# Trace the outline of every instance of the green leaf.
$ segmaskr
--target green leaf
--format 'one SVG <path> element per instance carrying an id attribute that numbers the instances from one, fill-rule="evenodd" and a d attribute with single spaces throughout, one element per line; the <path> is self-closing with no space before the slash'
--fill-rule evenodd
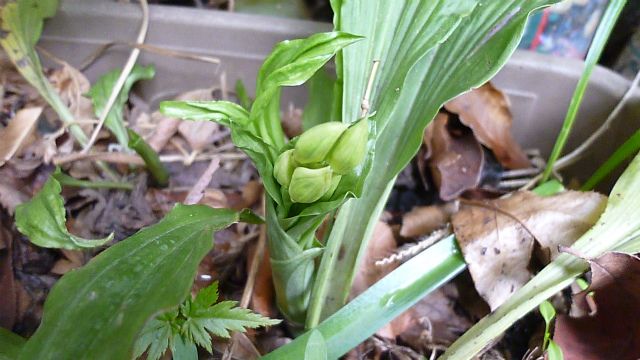
<path id="1" fill-rule="evenodd" d="M 186 341 L 180 335 L 176 334 L 173 339 L 171 349 L 173 360 L 198 360 L 198 354 L 196 345 L 192 342 Z"/>
<path id="2" fill-rule="evenodd" d="M 200 290 L 193 301 L 193 305 L 199 308 L 206 308 L 212 306 L 218 299 L 218 283 L 217 281 L 209 286 Z"/>
<path id="3" fill-rule="evenodd" d="M 547 351 L 547 359 L 550 360 L 562 360 L 564 359 L 562 350 L 561 349 L 558 345 L 558 344 L 551 340 L 550 339 L 549 344 Z"/>
<path id="4" fill-rule="evenodd" d="M 553 306 L 549 301 L 544 301 L 539 305 L 539 309 L 541 314 L 547 325 L 551 324 L 552 320 L 555 318 L 556 314 L 555 308 Z"/>
<path id="5" fill-rule="evenodd" d="M 638 130 L 617 149 L 594 173 L 585 183 L 580 189 L 584 191 L 592 190 L 596 186 L 626 160 L 640 151 L 640 130 Z"/>
<path id="6" fill-rule="evenodd" d="M 323 336 L 321 332 L 316 330 L 312 330 L 309 337 L 305 347 L 304 360 L 327 360 L 328 358 L 327 352 L 328 354 L 326 343 Z"/>
<path id="7" fill-rule="evenodd" d="M 407 261 L 350 302 L 333 315 L 322 322 L 312 330 L 300 335 L 291 342 L 264 356 L 263 360 L 296 360 L 303 359 L 307 350 L 308 341 L 314 332 L 320 332 L 326 343 L 327 359 L 336 359 L 349 351 L 420 300 L 430 292 L 444 284 L 464 270 L 466 265 L 453 236 L 446 238 Z"/>
<path id="8" fill-rule="evenodd" d="M 160 110 L 163 115 L 176 118 L 189 120 L 208 121 L 213 121 L 225 126 L 230 127 L 232 122 L 241 126 L 246 126 L 249 122 L 249 112 L 237 104 L 226 101 L 164 101 L 160 103 Z"/>
<path id="9" fill-rule="evenodd" d="M 204 326 L 208 331 L 217 336 L 225 338 L 230 338 L 229 331 L 245 332 L 247 328 L 254 328 L 279 324 L 281 321 L 267 318 L 259 314 L 254 313 L 250 310 L 245 308 L 236 307 L 237 302 L 233 301 L 223 301 L 214 305 L 207 309 L 198 310 L 195 315 L 200 318 L 205 318 Z"/>
<path id="10" fill-rule="evenodd" d="M 26 340 L 20 336 L 10 331 L 0 327 L 0 360 L 14 360 L 18 358 Z"/>
<path id="11" fill-rule="evenodd" d="M 157 318 L 152 319 L 146 323 L 137 340 L 134 345 L 133 358 L 139 358 L 148 348 L 147 358 L 150 360 L 157 360 L 163 355 L 170 343 L 173 335 L 178 333 L 174 326 L 174 323 L 177 316 L 177 311 L 171 311 L 173 312 L 168 312 Z"/>
<path id="12" fill-rule="evenodd" d="M 337 53 L 341 49 L 361 39 L 360 37 L 341 32 L 317 33 L 305 39 L 292 40 L 284 41 L 278 44 L 264 62 L 258 74 L 256 90 L 256 98 L 252 107 L 250 118 L 256 132 L 266 143 L 279 149 L 284 145 L 285 138 L 280 121 L 280 88 L 284 86 L 295 86 L 303 84 Z"/>
<path id="13" fill-rule="evenodd" d="M 20 205 L 16 208 L 15 217 L 17 229 L 24 235 L 34 244 L 41 247 L 54 248 L 60 248 L 74 250 L 97 247 L 105 244 L 113 239 L 113 233 L 104 239 L 94 240 L 90 240 L 75 236 L 69 233 L 66 227 L 66 215 L 64 205 L 64 200 L 61 195 L 61 187 L 59 182 L 55 178 L 55 172 L 47 181 L 41 190 L 28 202 Z"/>
<path id="14" fill-rule="evenodd" d="M 340 119 L 334 119 L 334 91 L 336 80 L 330 77 L 326 70 L 321 69 L 309 79 L 307 86 L 309 94 L 309 99 L 304 109 L 302 117 L 302 126 L 305 131 L 315 126 L 325 122 L 334 121 L 340 121 Z"/>
<path id="15" fill-rule="evenodd" d="M 252 101 L 248 94 L 248 92 L 242 80 L 238 79 L 235 86 L 235 92 L 240 104 L 243 108 L 248 110 L 250 109 L 252 105 Z"/>
<path id="16" fill-rule="evenodd" d="M 177 205 L 165 218 L 155 225 L 144 229 L 125 240 L 121 241 L 95 257 L 84 267 L 66 274 L 53 288 L 45 304 L 42 323 L 36 332 L 27 342 L 20 359 L 130 359 L 134 341 L 148 319 L 159 311 L 177 306 L 188 294 L 200 261 L 213 247 L 213 232 L 239 221 L 240 213 L 225 209 L 217 209 L 196 205 L 191 206 Z M 163 352 L 162 345 L 157 345 L 158 351 Z"/>
<path id="17" fill-rule="evenodd" d="M 542 302 L 568 286 L 589 267 L 587 262 L 568 253 L 563 253 L 539 272 L 536 276 L 517 291 L 500 307 L 477 323 L 447 349 L 441 359 L 471 358 L 519 319 L 535 308 Z M 596 258 L 605 253 L 613 251 L 634 254 L 640 252 L 640 171 L 640 155 L 637 155 L 616 183 L 610 194 L 605 210 L 596 224 L 571 246 L 572 253 L 579 254 L 587 259 Z"/>
<path id="18" fill-rule="evenodd" d="M 73 136 L 83 145 L 89 140 L 78 124 L 74 124 L 74 118 L 70 111 L 60 98 L 55 90 L 48 81 L 43 72 L 40 60 L 35 50 L 35 46 L 39 39 L 42 31 L 44 19 L 54 16 L 58 7 L 59 0 L 18 0 L 7 2 L 1 7 L 0 36 L 0 45 L 4 48 L 5 52 L 21 74 L 55 110 L 63 121 L 68 125 Z"/>
<path id="19" fill-rule="evenodd" d="M 155 69 L 153 65 L 146 66 L 135 65 L 126 80 L 114 104 L 110 110 L 105 120 L 105 125 L 116 137 L 118 141 L 122 146 L 127 147 L 129 142 L 127 131 L 124 121 L 123 112 L 123 108 L 128 100 L 130 90 L 135 83 L 140 80 L 147 80 L 152 79 L 155 75 Z M 91 98 L 96 116 L 100 117 L 110 97 L 114 87 L 122 71 L 117 69 L 101 76 L 91 88 L 87 95 Z"/>
<path id="20" fill-rule="evenodd" d="M 349 201 L 340 211 L 336 223 L 344 226 L 333 231 L 328 241 L 339 243 L 334 247 L 340 249 L 341 259 L 327 259 L 325 267 L 332 270 L 328 290 L 317 295 L 323 299 L 323 318 L 334 312 L 344 304 L 348 296 L 358 262 L 386 201 L 393 180 L 418 151 L 425 127 L 446 101 L 487 81 L 502 67 L 515 49 L 524 30 L 526 19 L 531 11 L 559 0 L 535 0 L 523 2 L 519 0 L 435 1 L 374 1 L 333 1 L 337 30 L 363 35 L 365 40 L 343 50 L 341 69 L 337 75 L 344 83 L 342 110 L 344 123 L 357 119 L 361 101 L 374 58 L 381 61 L 370 103 L 379 127 L 375 158 L 371 173 L 378 176 L 368 176 L 360 199 Z"/>

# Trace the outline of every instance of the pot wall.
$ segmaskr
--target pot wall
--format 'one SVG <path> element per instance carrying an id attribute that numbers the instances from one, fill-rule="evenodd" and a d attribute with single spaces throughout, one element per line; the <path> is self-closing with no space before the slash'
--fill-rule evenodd
<path id="1" fill-rule="evenodd" d="M 221 76 L 226 76 L 226 85 L 232 89 L 237 79 L 241 79 L 249 89 L 255 88 L 255 78 L 260 65 L 275 43 L 282 40 L 304 37 L 315 32 L 330 30 L 330 24 L 222 12 L 218 11 L 150 5 L 150 26 L 146 43 L 173 50 L 188 51 L 219 58 L 222 64 L 216 65 L 143 52 L 139 60 L 141 64 L 155 63 L 157 71 L 154 81 L 144 81 L 136 93 L 155 106 L 161 100 L 191 89 L 220 85 Z M 546 156 L 550 151 L 560 128 L 583 66 L 579 60 L 561 59 L 524 51 L 518 51 L 494 80 L 494 84 L 509 95 L 514 115 L 514 130 L 517 140 L 526 148 L 537 148 Z M 109 1 L 64 0 L 57 16 L 47 22 L 41 43 L 43 47 L 72 64 L 77 66 L 103 44 L 115 41 L 124 42 L 133 41 L 137 35 L 141 14 L 137 4 L 119 4 Z M 596 68 L 569 143 L 569 149 L 582 142 L 606 117 L 629 86 L 629 81 L 604 68 Z M 594 171 L 612 152 L 621 143 L 640 127 L 640 92 L 637 91 L 633 99 L 613 126 L 585 160 L 565 172 L 570 177 L 576 176 L 583 179 Z M 91 82 L 106 71 L 123 66 L 129 51 L 127 46 L 118 46 L 109 50 L 86 71 Z M 284 94 L 284 103 L 292 102 L 300 106 L 304 104 L 305 92 L 298 89 L 287 89 Z"/>

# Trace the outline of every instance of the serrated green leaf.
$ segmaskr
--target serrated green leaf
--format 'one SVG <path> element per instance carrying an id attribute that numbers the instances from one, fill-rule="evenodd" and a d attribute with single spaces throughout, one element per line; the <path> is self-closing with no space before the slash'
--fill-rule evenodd
<path id="1" fill-rule="evenodd" d="M 225 338 L 230 338 L 230 331 L 245 332 L 247 328 L 254 328 L 279 324 L 280 320 L 270 319 L 259 314 L 254 313 L 250 310 L 245 308 L 236 307 L 237 302 L 233 301 L 222 301 L 204 310 L 199 310 L 194 316 L 203 320 L 204 327 L 214 335 Z"/>
<path id="2" fill-rule="evenodd" d="M 175 334 L 173 339 L 171 349 L 173 360 L 197 360 L 198 358 L 197 347 L 193 342 L 185 341 L 181 335 Z"/>
<path id="3" fill-rule="evenodd" d="M 562 360 L 564 359 L 562 350 L 561 349 L 556 342 L 555 342 L 551 340 L 550 339 L 549 344 L 547 351 L 547 360 Z"/>
<path id="4" fill-rule="evenodd" d="M 304 360 L 327 360 L 328 356 L 327 350 L 327 346 L 323 336 L 321 332 L 316 330 L 312 330 L 310 335 L 307 341 L 304 354 Z"/>
<path id="5" fill-rule="evenodd" d="M 183 326 L 183 331 L 187 339 L 206 349 L 210 353 L 212 353 L 211 337 L 207 331 L 205 322 L 207 321 L 201 318 L 197 318 L 189 316 L 186 320 Z"/>
<path id="6" fill-rule="evenodd" d="M 203 309 L 212 306 L 218 299 L 219 294 L 218 293 L 218 283 L 217 281 L 212 284 L 200 290 L 196 296 L 193 302 L 193 306 Z"/>
<path id="7" fill-rule="evenodd" d="M 172 323 L 166 319 L 151 319 L 145 326 L 134 345 L 133 355 L 134 359 L 140 357 L 145 351 L 149 350 L 147 356 L 148 360 L 158 360 L 165 352 L 173 335 Z"/>
<path id="8" fill-rule="evenodd" d="M 556 314 L 555 308 L 553 306 L 549 301 L 544 301 L 539 305 L 539 309 L 542 316 L 544 320 L 547 325 L 551 324 L 552 320 L 555 318 Z"/>
<path id="9" fill-rule="evenodd" d="M 82 268 L 66 274 L 53 288 L 45 304 L 42 323 L 36 332 L 27 342 L 20 359 L 127 359 L 131 357 L 134 341 L 148 319 L 160 310 L 177 306 L 188 294 L 199 263 L 213 246 L 213 232 L 238 221 L 239 213 L 226 209 L 215 209 L 198 205 L 189 206 L 177 205 L 165 218 L 155 225 L 144 229 L 104 251 Z M 155 346 L 160 351 L 165 351 L 160 344 Z"/>
<path id="10" fill-rule="evenodd" d="M 20 205 L 16 208 L 15 215 L 16 226 L 21 233 L 27 237 L 34 244 L 41 247 L 54 248 L 59 248 L 75 250 L 98 247 L 107 243 L 113 239 L 113 234 L 110 235 L 103 239 L 95 240 L 90 240 L 75 236 L 69 233 L 66 227 L 66 214 L 64 206 L 64 201 L 61 195 L 61 186 L 53 174 L 47 181 L 41 190 L 28 202 Z M 56 172 L 60 172 L 59 168 Z"/>
<path id="11" fill-rule="evenodd" d="M 130 90 L 137 81 L 152 79 L 155 75 L 155 69 L 153 65 L 145 66 L 135 65 L 132 69 L 107 116 L 104 124 L 116 137 L 119 143 L 124 147 L 128 147 L 129 139 L 124 121 L 123 112 L 123 108 L 128 100 Z M 117 69 L 101 76 L 91 88 L 87 94 L 90 98 L 93 104 L 94 112 L 97 117 L 101 116 L 116 83 L 122 71 Z"/>
<path id="12" fill-rule="evenodd" d="M 18 335 L 4 328 L 0 327 L 0 360 L 14 360 L 18 358 L 21 351 L 26 341 L 25 339 Z"/>
<path id="13" fill-rule="evenodd" d="M 84 145 L 88 139 L 86 135 L 78 125 L 74 123 L 73 115 L 44 75 L 40 60 L 35 50 L 35 46 L 39 39 L 42 31 L 44 19 L 54 16 L 58 7 L 59 0 L 18 0 L 6 2 L 0 8 L 1 13 L 0 30 L 0 45 L 4 48 L 5 52 L 21 74 L 55 110 L 63 121 L 69 126 L 69 130 L 78 141 Z"/>
<path id="14" fill-rule="evenodd" d="M 336 81 L 328 74 L 326 70 L 320 69 L 309 80 L 307 84 L 309 95 L 309 99 L 304 109 L 302 117 L 302 127 L 305 131 L 319 124 L 330 121 L 340 121 L 340 119 L 334 119 L 334 92 Z"/>

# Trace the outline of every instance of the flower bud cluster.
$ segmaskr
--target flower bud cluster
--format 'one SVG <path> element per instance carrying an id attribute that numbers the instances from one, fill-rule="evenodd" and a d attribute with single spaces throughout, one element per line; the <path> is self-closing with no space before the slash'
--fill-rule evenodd
<path id="1" fill-rule="evenodd" d="M 321 200 L 327 200 L 332 197 L 340 182 L 342 176 L 355 169 L 364 159 L 367 147 L 369 132 L 367 119 L 362 119 L 351 126 L 338 122 L 329 122 L 318 125 L 304 132 L 298 139 L 294 148 L 285 151 L 279 155 L 274 167 L 274 175 L 279 184 L 287 190 L 292 202 L 297 203 L 311 203 Z"/>

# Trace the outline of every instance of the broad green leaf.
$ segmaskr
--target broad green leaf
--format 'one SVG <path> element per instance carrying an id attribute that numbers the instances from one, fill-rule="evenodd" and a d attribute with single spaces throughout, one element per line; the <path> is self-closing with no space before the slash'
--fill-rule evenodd
<path id="1" fill-rule="evenodd" d="M 336 311 L 346 301 L 357 267 L 357 261 L 364 249 L 387 198 L 392 181 L 418 151 L 424 129 L 443 103 L 458 95 L 482 84 L 492 77 L 505 63 L 516 47 L 522 34 L 528 14 L 535 9 L 554 3 L 559 0 L 533 0 L 524 2 L 517 0 L 495 1 L 491 0 L 459 1 L 433 0 L 412 1 L 354 0 L 333 2 L 338 30 L 365 36 L 365 40 L 343 50 L 341 69 L 337 76 L 344 82 L 343 122 L 351 122 L 357 119 L 360 104 L 374 58 L 381 61 L 371 101 L 371 109 L 376 112 L 379 136 L 376 145 L 376 155 L 371 173 L 378 175 L 367 177 L 361 199 L 349 201 L 340 211 L 337 222 L 349 225 L 332 232 L 330 240 L 340 243 L 341 259 L 326 260 L 326 268 L 336 270 L 330 276 L 332 280 L 327 292 L 317 295 L 324 298 L 324 317 Z"/>
<path id="2" fill-rule="evenodd" d="M 341 32 L 317 33 L 305 39 L 284 41 L 276 45 L 273 51 L 265 61 L 259 71 L 256 89 L 256 98 L 251 109 L 250 118 L 255 131 L 266 143 L 278 149 L 283 146 L 285 140 L 280 121 L 280 88 L 284 86 L 294 86 L 301 85 L 310 78 L 341 49 L 361 39 L 360 37 Z"/>
<path id="3" fill-rule="evenodd" d="M 243 108 L 248 110 L 250 109 L 252 105 L 252 101 L 244 84 L 242 80 L 238 79 L 235 86 L 235 94 L 240 104 Z"/>
<path id="4" fill-rule="evenodd" d="M 4 48 L 5 52 L 23 77 L 33 86 L 37 89 L 40 94 L 54 109 L 63 121 L 68 125 L 73 136 L 83 145 L 88 141 L 87 136 L 78 125 L 74 123 L 73 115 L 46 78 L 43 72 L 40 60 L 35 50 L 35 46 L 39 39 L 42 31 L 44 19 L 54 16 L 58 7 L 59 0 L 18 0 L 16 1 L 5 1 L 0 8 L 1 13 L 0 30 L 0 45 Z"/>
<path id="5" fill-rule="evenodd" d="M 193 120 L 202 120 L 213 121 L 228 127 L 233 123 L 243 126 L 247 125 L 249 121 L 249 112 L 237 104 L 226 101 L 164 101 L 160 103 L 160 110 L 163 115 L 180 119 Z"/>
<path id="6" fill-rule="evenodd" d="M 155 75 L 155 69 L 153 65 L 146 66 L 135 65 L 126 80 L 114 104 L 106 117 L 104 125 L 115 135 L 118 141 L 122 146 L 127 147 L 129 140 L 123 116 L 123 108 L 128 100 L 130 90 L 137 81 L 145 79 L 146 80 L 152 79 Z M 101 76 L 91 88 L 87 95 L 91 98 L 95 114 L 98 118 L 101 116 L 116 83 L 121 74 L 121 70 L 117 69 Z"/>
<path id="7" fill-rule="evenodd" d="M 589 267 L 587 261 L 564 252 L 559 256 L 516 292 L 500 307 L 477 323 L 447 349 L 441 359 L 464 359 L 472 357 L 519 319 L 535 308 L 545 300 L 569 285 Z M 588 259 L 596 258 L 607 252 L 614 251 L 632 254 L 640 252 L 640 195 L 640 155 L 637 155 L 616 183 L 609 196 L 607 206 L 597 223 L 571 246 L 571 251 Z"/>
<path id="8" fill-rule="evenodd" d="M 0 360 L 14 360 L 18 358 L 24 344 L 25 344 L 26 340 L 20 336 L 10 331 L 0 327 Z"/>
<path id="9" fill-rule="evenodd" d="M 561 349 L 556 342 L 552 341 L 549 341 L 549 345 L 547 351 L 547 359 L 550 360 L 562 360 L 564 359 L 562 350 Z"/>
<path id="10" fill-rule="evenodd" d="M 310 128 L 319 124 L 330 121 L 340 121 L 340 119 L 334 119 L 334 91 L 336 83 L 325 70 L 321 69 L 309 79 L 307 86 L 309 94 L 309 99 L 304 109 L 302 117 L 302 126 L 305 131 Z"/>
<path id="11" fill-rule="evenodd" d="M 539 305 L 539 309 L 542 316 L 544 320 L 547 325 L 551 324 L 552 320 L 555 318 L 556 314 L 555 308 L 553 306 L 549 301 L 544 301 Z"/>
<path id="12" fill-rule="evenodd" d="M 291 342 L 264 356 L 263 360 L 295 360 L 304 359 L 309 339 L 314 332 L 320 332 L 326 344 L 327 359 L 337 359 L 372 335 L 382 327 L 423 298 L 430 292 L 442 285 L 464 270 L 466 265 L 461 255 L 454 237 L 446 238 L 404 263 L 313 329 L 299 336 Z"/>
<path id="13" fill-rule="evenodd" d="M 327 347 L 322 333 L 316 330 L 312 330 L 305 347 L 304 360 L 327 360 Z"/>
<path id="14" fill-rule="evenodd" d="M 217 209 L 196 205 L 191 206 L 177 205 L 165 218 L 155 225 L 144 229 L 111 247 L 95 257 L 84 267 L 66 274 L 53 288 L 45 304 L 42 322 L 35 334 L 28 340 L 21 354 L 21 359 L 127 359 L 131 358 L 134 342 L 147 320 L 159 311 L 177 306 L 188 294 L 200 261 L 213 247 L 213 232 L 245 218 L 244 214 L 225 209 Z"/>
<path id="15" fill-rule="evenodd" d="M 28 202 L 20 205 L 16 208 L 15 217 L 16 225 L 19 231 L 28 238 L 34 244 L 41 247 L 76 250 L 101 246 L 107 243 L 113 239 L 113 233 L 104 239 L 96 240 L 90 240 L 75 236 L 69 233 L 66 227 L 66 214 L 64 206 L 64 201 L 61 195 L 61 187 L 54 174 L 47 181 L 41 190 Z"/>

